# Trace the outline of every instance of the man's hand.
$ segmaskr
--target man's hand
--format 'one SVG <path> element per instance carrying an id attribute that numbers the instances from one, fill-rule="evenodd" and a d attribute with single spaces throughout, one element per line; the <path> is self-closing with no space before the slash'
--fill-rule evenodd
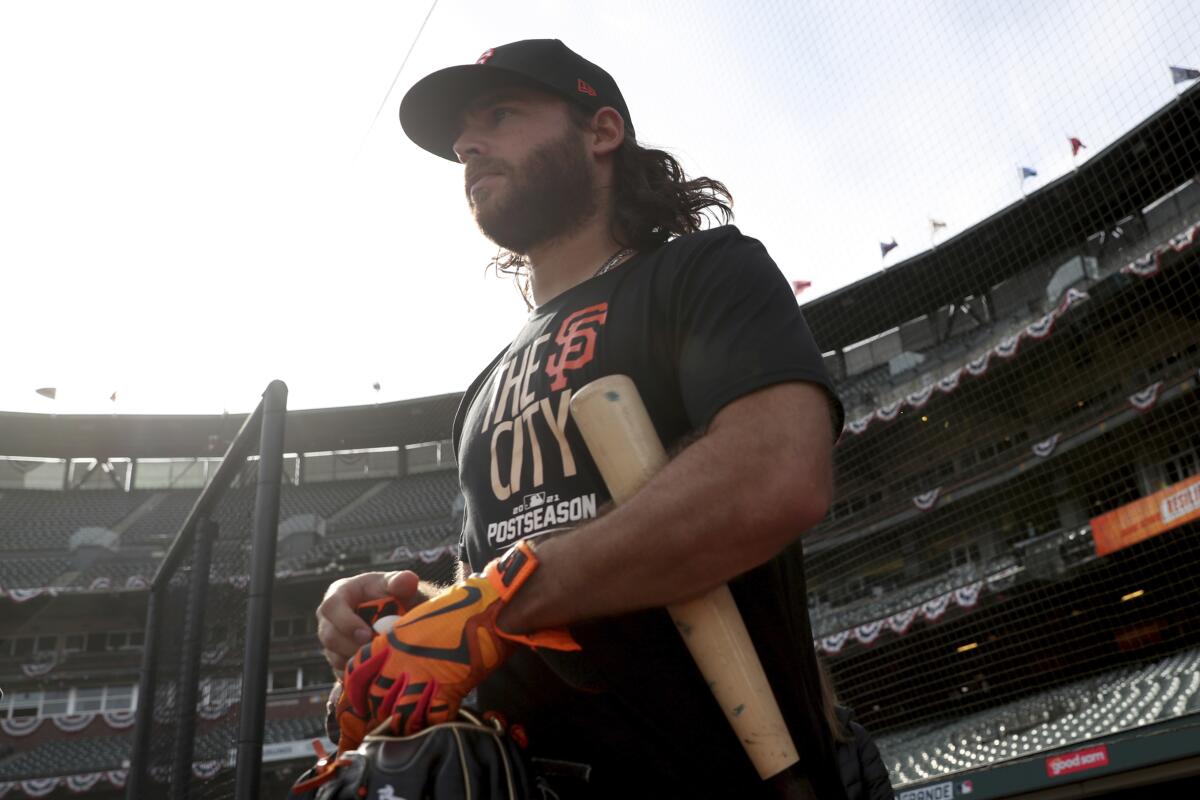
<path id="1" fill-rule="evenodd" d="M 497 628 L 496 619 L 500 611 L 539 565 L 531 547 L 524 541 L 487 566 L 482 575 L 472 575 L 400 617 L 389 632 L 377 636 L 349 659 L 335 711 L 339 730 L 339 753 L 356 748 L 364 735 L 387 723 L 390 734 L 407 735 L 431 724 L 455 719 L 462 698 L 504 662 L 517 642 L 567 651 L 580 648 L 565 630 L 549 630 L 526 635 L 510 634 Z"/>
<path id="2" fill-rule="evenodd" d="M 318 623 L 317 634 L 324 651 L 324 655 L 338 677 L 342 674 L 350 657 L 363 645 L 370 642 L 376 633 L 355 609 L 366 603 L 391 597 L 397 601 L 401 614 L 428 599 L 420 590 L 418 576 L 414 572 L 406 570 L 391 572 L 370 572 L 338 580 L 331 584 L 316 612 Z"/>

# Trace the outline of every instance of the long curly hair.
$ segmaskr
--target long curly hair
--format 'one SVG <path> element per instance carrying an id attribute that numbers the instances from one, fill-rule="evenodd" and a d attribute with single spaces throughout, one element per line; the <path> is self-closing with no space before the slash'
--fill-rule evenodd
<path id="1" fill-rule="evenodd" d="M 641 251 L 651 250 L 678 236 L 699 231 L 709 220 L 724 224 L 733 218 L 733 198 L 722 182 L 707 177 L 689 178 L 677 158 L 662 149 L 644 148 L 627 129 L 624 141 L 614 154 L 613 187 L 613 211 L 610 223 L 612 236 L 621 246 Z M 501 248 L 488 265 L 497 275 L 511 275 L 526 305 L 532 308 L 529 268 L 525 256 Z M 590 123 L 591 113 L 572 104 L 570 111 L 572 123 L 582 129 Z"/>

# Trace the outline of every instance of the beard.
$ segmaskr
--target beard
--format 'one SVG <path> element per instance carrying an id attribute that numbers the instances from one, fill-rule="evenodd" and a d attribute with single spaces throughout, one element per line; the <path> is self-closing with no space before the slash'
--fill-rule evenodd
<path id="1" fill-rule="evenodd" d="M 516 254 L 526 254 L 534 247 L 562 235 L 594 214 L 598 206 L 595 189 L 595 178 L 583 147 L 574 129 L 568 129 L 564 135 L 544 145 L 532 153 L 514 169 L 500 161 L 478 164 L 469 174 L 495 169 L 507 177 L 508 191 L 497 194 L 495 189 L 482 197 L 483 203 L 471 202 L 477 224 L 482 233 L 501 248 Z"/>

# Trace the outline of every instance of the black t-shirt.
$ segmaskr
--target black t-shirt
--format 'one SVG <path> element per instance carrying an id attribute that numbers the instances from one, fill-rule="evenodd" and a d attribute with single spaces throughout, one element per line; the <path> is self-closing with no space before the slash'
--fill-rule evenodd
<path id="1" fill-rule="evenodd" d="M 668 451 L 690 433 L 701 432 L 726 404 L 750 392 L 781 382 L 808 381 L 828 389 L 833 430 L 840 434 L 844 417 L 818 351 L 789 285 L 761 244 L 729 225 L 679 238 L 576 286 L 535 310 L 513 341 L 469 388 L 454 424 L 465 503 L 462 558 L 476 572 L 519 540 L 573 528 L 594 518 L 610 497 L 568 412 L 571 395 L 592 380 L 614 373 L 631 376 Z M 571 626 L 583 649 L 579 654 L 522 649 L 479 688 L 478 702 L 526 725 L 533 755 L 591 764 L 593 786 L 628 797 L 667 792 L 701 797 L 751 791 L 758 779 L 664 610 L 658 609 Z M 776 559 L 730 583 L 801 750 L 820 708 L 798 544 Z M 633 773 L 650 775 L 630 785 Z"/>

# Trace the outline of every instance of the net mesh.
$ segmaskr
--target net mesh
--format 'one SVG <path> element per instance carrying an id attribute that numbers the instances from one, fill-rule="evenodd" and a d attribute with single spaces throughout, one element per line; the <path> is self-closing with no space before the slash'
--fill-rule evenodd
<path id="1" fill-rule="evenodd" d="M 1164 1 L 1080 18 L 1068 10 L 1017 3 L 994 9 L 927 3 L 870 12 L 853 4 L 822 7 L 805 28 L 784 4 L 756 5 L 756 28 L 794 32 L 792 60 L 775 62 L 781 75 L 813 90 L 811 107 L 830 108 L 828 129 L 800 137 L 805 145 L 862 163 L 830 162 L 831 183 L 799 200 L 800 221 L 835 261 L 862 265 L 866 245 L 878 269 L 865 271 L 857 282 L 803 305 L 847 411 L 847 426 L 836 453 L 837 498 L 828 518 L 805 538 L 813 634 L 840 697 L 876 736 L 896 787 L 1200 712 L 1200 545 L 1200 438 L 1194 422 L 1200 401 L 1200 85 L 1167 69 L 1170 58 L 1200 59 L 1194 9 Z M 834 70 L 830 62 L 887 27 L 887 38 L 852 69 Z M 832 232 L 852 230 L 864 243 L 832 242 Z M 1104 55 L 1103 78 L 1085 74 Z M 857 226 L 831 217 L 854 213 Z"/>
<path id="2" fill-rule="evenodd" d="M 191 761 L 182 776 L 171 769 L 176 762 L 182 728 L 188 725 L 181 702 L 186 637 L 190 634 L 185 625 L 192 582 L 200 578 L 195 569 L 200 539 L 198 535 L 163 591 L 155 677 L 154 710 L 148 757 L 149 790 L 157 796 L 172 797 L 213 798 L 233 796 L 240 709 L 250 552 L 258 460 L 248 460 L 215 507 L 213 517 L 219 527 L 212 545 L 203 610 L 196 712 L 192 724 L 194 739 Z"/>

